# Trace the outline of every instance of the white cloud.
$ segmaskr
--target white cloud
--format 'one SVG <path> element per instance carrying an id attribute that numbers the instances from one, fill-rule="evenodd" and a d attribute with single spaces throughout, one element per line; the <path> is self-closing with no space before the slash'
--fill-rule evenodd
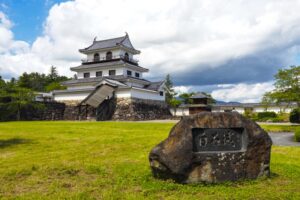
<path id="1" fill-rule="evenodd" d="M 284 65 L 292 64 L 294 58 L 299 52 L 299 39 L 300 34 L 299 21 L 300 0 L 283 1 L 279 0 L 252 1 L 242 0 L 225 1 L 221 0 L 154 0 L 150 1 L 134 0 L 116 0 L 112 1 L 102 0 L 75 0 L 53 5 L 44 24 L 44 32 L 30 45 L 23 41 L 15 41 L 11 30 L 12 24 L 4 14 L 0 12 L 0 69 L 0 73 L 18 75 L 25 71 L 29 72 L 34 71 L 47 72 L 50 65 L 56 65 L 60 73 L 67 75 L 73 75 L 69 68 L 80 63 L 81 56 L 77 49 L 88 46 L 96 35 L 100 39 L 123 35 L 126 30 L 129 34 L 134 46 L 142 51 L 139 59 L 141 65 L 150 68 L 150 77 L 163 76 L 168 73 L 175 75 L 187 73 L 198 73 L 201 80 L 201 71 L 222 66 L 229 61 L 240 59 L 246 56 L 278 49 L 282 54 L 273 57 L 279 57 Z M 242 92 L 244 87 L 250 89 L 253 85 L 238 84 L 237 86 L 227 86 L 214 92 L 216 96 L 232 100 L 240 98 L 223 92 L 235 88 Z M 257 89 L 243 99 L 247 101 L 258 99 L 260 94 Z M 178 91 L 188 91 L 190 86 L 178 87 Z M 275 66 L 265 66 L 270 69 Z M 234 73 L 238 74 L 238 67 Z M 189 83 L 188 79 L 183 82 Z"/>
<path id="2" fill-rule="evenodd" d="M 300 2 L 296 0 L 284 2 L 277 0 L 255 1 L 237 0 L 229 2 L 220 0 L 213 1 L 205 0 L 163 0 L 144 1 L 138 0 L 116 0 L 112 1 L 100 0 L 77 0 L 58 4 L 53 6 L 45 23 L 44 34 L 33 43 L 32 50 L 47 62 L 62 64 L 66 61 L 79 61 L 80 55 L 76 50 L 90 44 L 94 36 L 105 38 L 122 35 L 125 31 L 129 32 L 135 46 L 143 51 L 140 57 L 141 64 L 153 70 L 151 76 L 155 76 L 154 70 L 158 70 L 162 73 L 182 73 L 193 68 L 198 70 L 217 67 L 229 60 L 240 58 L 258 51 L 262 51 L 270 47 L 274 48 L 295 41 L 300 35 L 300 31 L 298 27 Z M 66 74 L 66 69 L 60 68 Z"/>
<path id="3" fill-rule="evenodd" d="M 218 86 L 222 89 L 217 89 L 212 92 L 212 97 L 218 100 L 227 101 L 225 102 L 236 101 L 246 103 L 260 102 L 263 95 L 265 93 L 274 89 L 273 82 L 265 82 L 267 83 L 246 84 L 239 84 L 233 85 L 229 88 L 228 86 L 224 87 L 222 85 Z"/>
<path id="4" fill-rule="evenodd" d="M 179 94 L 191 92 L 192 86 L 175 86 L 174 89 L 175 92 Z"/>

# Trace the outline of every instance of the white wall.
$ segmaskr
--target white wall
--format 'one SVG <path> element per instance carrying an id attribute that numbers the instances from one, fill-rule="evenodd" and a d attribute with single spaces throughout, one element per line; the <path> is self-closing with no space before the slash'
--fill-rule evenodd
<path id="1" fill-rule="evenodd" d="M 87 70 L 82 72 L 78 72 L 77 75 L 78 79 L 79 79 L 83 78 L 83 74 L 87 72 L 91 73 L 90 74 L 90 78 L 92 78 L 96 77 L 96 72 L 98 71 L 102 71 L 102 76 L 107 76 L 105 77 L 109 76 L 109 70 L 116 70 L 116 75 L 124 75 L 124 71 L 122 67 L 112 67 L 108 68 L 104 68 L 100 70 Z"/>
<path id="2" fill-rule="evenodd" d="M 165 95 L 164 97 L 165 93 L 163 96 L 160 96 L 159 92 L 155 92 L 136 89 L 137 88 L 132 88 L 132 93 L 131 91 L 132 97 L 136 98 L 145 99 L 153 100 L 164 101 L 165 101 Z"/>
<path id="3" fill-rule="evenodd" d="M 91 85 L 80 85 L 78 86 L 68 86 L 68 90 L 81 89 L 94 89 L 95 87 Z"/>
<path id="4" fill-rule="evenodd" d="M 131 96 L 131 90 L 129 89 L 127 90 L 117 90 L 115 94 L 117 98 L 130 98 Z"/>
<path id="5" fill-rule="evenodd" d="M 115 94 L 117 98 L 136 98 L 148 100 L 152 100 L 165 101 L 165 96 L 160 96 L 159 92 L 154 92 L 145 90 L 141 90 L 136 88 L 130 88 L 128 89 L 118 89 Z M 84 92 L 69 93 L 63 94 L 55 94 L 54 100 L 55 99 L 56 101 L 71 100 L 82 100 L 87 97 L 90 93 L 91 92 L 86 92 L 82 91 Z"/>
<path id="6" fill-rule="evenodd" d="M 115 57 L 119 57 L 121 52 L 121 50 L 120 49 L 116 49 L 114 50 L 100 51 L 96 53 L 98 53 L 101 60 L 104 58 L 106 58 L 106 53 L 109 51 L 113 52 L 112 53 L 113 58 Z M 96 52 L 88 54 L 87 53 L 87 57 L 88 61 L 93 61 L 94 57 L 94 55 Z"/>
<path id="7" fill-rule="evenodd" d="M 128 68 L 124 68 L 124 75 L 127 76 L 127 72 L 128 70 L 132 72 L 132 76 L 130 77 L 136 77 L 135 74 L 136 72 L 140 74 L 139 78 L 142 78 L 143 77 L 143 73 L 141 72 L 132 70 Z"/>
<path id="8" fill-rule="evenodd" d="M 263 112 L 267 112 L 265 111 L 278 113 L 282 112 L 287 113 L 291 112 L 292 108 L 289 108 L 277 106 L 268 107 L 267 110 L 265 107 L 261 106 L 259 107 L 254 107 L 253 110 L 254 113 Z M 234 107 L 236 108 L 231 111 L 235 111 L 238 112 L 242 114 L 245 112 L 245 108 L 241 107 Z M 223 112 L 225 111 L 224 107 L 223 109 L 214 108 L 214 106 L 212 112 Z"/>
<path id="9" fill-rule="evenodd" d="M 73 101 L 81 100 L 85 99 L 90 93 L 91 92 L 82 92 L 80 93 L 75 93 L 59 94 L 55 94 L 54 99 L 56 101 L 70 101 L 75 100 Z"/>
<path id="10" fill-rule="evenodd" d="M 148 100 L 152 100 L 165 101 L 165 96 L 160 96 L 159 92 L 154 92 L 145 90 L 141 90 L 136 88 L 130 88 L 132 89 L 122 90 L 124 89 L 118 90 L 117 89 L 116 96 L 118 98 L 131 98 L 129 97 L 143 99 Z"/>
<path id="11" fill-rule="evenodd" d="M 173 116 L 188 116 L 189 114 L 189 108 L 177 108 L 175 113 L 175 109 L 171 108 L 170 111 Z"/>

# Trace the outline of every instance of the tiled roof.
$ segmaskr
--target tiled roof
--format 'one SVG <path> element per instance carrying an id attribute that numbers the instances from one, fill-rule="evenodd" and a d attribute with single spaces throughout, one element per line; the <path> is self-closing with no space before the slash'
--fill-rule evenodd
<path id="1" fill-rule="evenodd" d="M 124 61 L 120 60 L 116 60 L 116 61 L 105 62 L 101 63 L 95 63 L 87 65 L 81 65 L 74 67 L 69 68 L 72 70 L 88 69 L 91 68 L 101 67 L 105 67 L 115 65 L 119 65 L 124 64 Z"/>
<path id="2" fill-rule="evenodd" d="M 90 64 L 86 64 L 82 65 L 84 64 L 74 67 L 69 68 L 74 71 L 84 69 L 88 69 L 100 67 L 106 67 L 110 66 L 121 65 L 127 63 L 127 62 L 121 59 L 115 59 L 117 60 L 112 60 L 108 62 L 102 62 Z M 145 72 L 149 71 L 148 69 L 137 65 L 132 65 L 129 63 L 127 64 L 130 66 L 135 67 Z"/>
<path id="3" fill-rule="evenodd" d="M 151 83 L 148 80 L 142 79 L 131 77 L 126 77 L 122 75 L 115 75 L 117 76 L 102 77 L 86 78 L 78 79 L 74 79 L 62 82 L 62 85 L 68 85 L 82 83 L 96 83 L 101 81 L 105 79 L 109 79 L 118 81 L 125 82 L 129 80 L 135 80 L 145 82 L 145 84 Z"/>
<path id="4" fill-rule="evenodd" d="M 165 82 L 163 81 L 159 81 L 161 82 L 152 82 L 148 85 L 144 88 L 146 89 L 158 91 L 159 87 Z"/>
<path id="5" fill-rule="evenodd" d="M 191 99 L 198 99 L 205 98 L 209 98 L 207 95 L 201 92 L 200 92 L 198 93 L 197 93 L 191 96 Z"/>
<path id="6" fill-rule="evenodd" d="M 138 51 L 132 45 L 129 39 L 129 37 L 127 33 L 126 34 L 125 36 L 109 39 L 96 41 L 95 39 L 93 43 L 93 44 L 86 48 L 78 50 L 81 52 L 84 52 L 96 50 L 101 49 L 111 48 L 119 46 L 123 46 L 133 50 Z"/>

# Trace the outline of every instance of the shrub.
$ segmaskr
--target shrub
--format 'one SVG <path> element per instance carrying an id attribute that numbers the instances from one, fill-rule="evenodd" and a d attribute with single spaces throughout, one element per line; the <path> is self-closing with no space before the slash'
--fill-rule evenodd
<path id="1" fill-rule="evenodd" d="M 266 122 L 266 121 L 275 122 L 279 121 L 280 120 L 276 118 L 278 117 L 277 114 L 274 112 L 260 112 L 258 113 L 257 113 L 254 119 L 255 121 Z"/>
<path id="2" fill-rule="evenodd" d="M 275 112 L 261 112 L 257 113 L 258 120 L 259 119 L 269 118 L 273 118 L 277 117 L 277 114 Z"/>
<path id="3" fill-rule="evenodd" d="M 300 109 L 293 109 L 290 114 L 289 118 L 291 123 L 300 123 Z"/>
<path id="4" fill-rule="evenodd" d="M 298 142 L 300 142 L 300 128 L 299 128 L 295 130 L 295 140 Z"/>
<path id="5" fill-rule="evenodd" d="M 278 122 L 289 122 L 289 113 L 281 113 L 277 114 L 276 120 L 277 118 Z"/>

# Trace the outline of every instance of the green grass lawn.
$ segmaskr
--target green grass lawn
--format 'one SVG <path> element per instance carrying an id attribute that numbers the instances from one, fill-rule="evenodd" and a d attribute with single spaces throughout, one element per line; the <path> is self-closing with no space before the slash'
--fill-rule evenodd
<path id="1" fill-rule="evenodd" d="M 12 198 L 21 199 L 300 199 L 300 148 L 294 147 L 272 147 L 272 153 L 271 166 L 272 174 L 271 178 L 265 178 L 257 180 L 209 185 L 200 184 L 196 185 L 183 185 L 168 181 L 156 180 L 152 176 L 148 160 L 148 153 L 156 144 L 167 137 L 169 131 L 173 124 L 153 123 L 99 122 L 10 122 L 8 123 L 0 123 L 0 199 L 8 199 Z"/>
<path id="2" fill-rule="evenodd" d="M 266 124 L 261 124 L 263 125 L 260 125 L 263 129 L 269 132 L 293 132 L 296 130 L 294 129 L 299 129 L 300 127 L 300 125 L 273 125 L 275 124 L 270 125 Z"/>

